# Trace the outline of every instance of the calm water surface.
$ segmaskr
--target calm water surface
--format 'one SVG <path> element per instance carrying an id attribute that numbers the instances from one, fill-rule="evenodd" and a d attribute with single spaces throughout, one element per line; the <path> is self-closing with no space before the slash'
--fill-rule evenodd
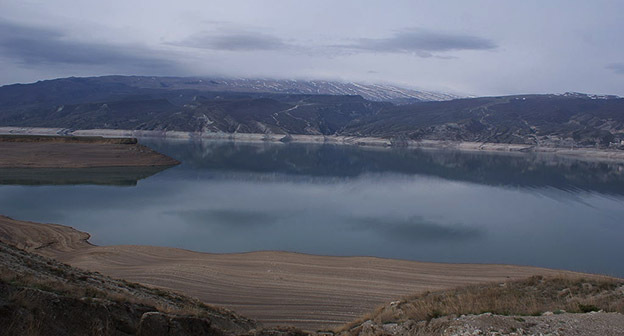
<path id="1" fill-rule="evenodd" d="M 427 261 L 523 264 L 624 276 L 624 164 L 590 163 L 555 157 L 528 155 L 502 155 L 397 149 L 369 149 L 345 146 L 289 144 L 246 144 L 227 142 L 203 142 L 143 140 L 150 146 L 182 161 L 182 165 L 162 171 L 150 169 L 144 171 L 111 169 L 86 171 L 0 170 L 0 213 L 19 219 L 66 224 L 90 233 L 94 244 L 144 244 L 176 247 L 209 252 L 236 252 L 266 250 L 281 250 L 330 255 L 363 255 Z"/>

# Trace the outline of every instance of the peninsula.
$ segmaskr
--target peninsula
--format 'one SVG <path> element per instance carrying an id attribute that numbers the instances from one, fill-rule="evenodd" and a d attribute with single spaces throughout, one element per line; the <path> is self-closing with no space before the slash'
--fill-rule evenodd
<path id="1" fill-rule="evenodd" d="M 113 138 L 91 137 L 57 136 L 9 135 L 0 135 L 0 168 L 83 168 L 106 167 L 139 167 L 172 166 L 180 163 L 176 160 L 156 152 L 145 146 L 139 144 L 135 138 Z"/>

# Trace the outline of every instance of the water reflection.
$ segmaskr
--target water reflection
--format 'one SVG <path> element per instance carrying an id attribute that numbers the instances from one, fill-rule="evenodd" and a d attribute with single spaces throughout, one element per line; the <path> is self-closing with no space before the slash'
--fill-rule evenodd
<path id="1" fill-rule="evenodd" d="M 170 167 L 114 167 L 90 168 L 0 168 L 0 185 L 75 185 L 86 184 L 103 185 L 126 186 L 135 186 L 139 180 L 147 178 Z"/>
<path id="2" fill-rule="evenodd" d="M 624 195 L 624 163 L 612 162 L 585 161 L 548 154 L 491 153 L 404 149 L 368 148 L 332 145 L 280 144 L 256 144 L 228 142 L 217 142 L 155 141 L 148 141 L 150 146 L 177 158 L 185 163 L 185 167 L 199 172 L 204 171 L 241 172 L 319 177 L 355 177 L 368 173 L 390 173 L 433 176 L 451 180 L 463 181 L 489 185 L 496 185 L 526 188 L 539 188 L 550 187 L 571 192 L 588 191 L 609 194 Z"/>
<path id="3" fill-rule="evenodd" d="M 166 214 L 179 217 L 184 222 L 199 226 L 222 226 L 228 229 L 239 230 L 247 230 L 251 228 L 262 228 L 267 229 L 278 221 L 284 215 L 266 213 L 261 211 L 251 211 L 243 209 L 216 209 L 212 210 L 202 209 L 191 209 L 189 210 L 181 210 L 164 213 Z"/>
<path id="4" fill-rule="evenodd" d="M 376 218 L 372 217 L 366 218 L 349 218 L 344 220 L 352 223 L 352 229 L 355 231 L 370 231 L 381 236 L 386 236 L 394 241 L 421 242 L 425 241 L 427 242 L 442 241 L 446 242 L 480 238 L 478 237 L 484 233 L 481 229 L 473 228 L 455 224 L 450 224 L 438 223 L 425 219 L 420 216 L 413 216 L 406 219 Z"/>

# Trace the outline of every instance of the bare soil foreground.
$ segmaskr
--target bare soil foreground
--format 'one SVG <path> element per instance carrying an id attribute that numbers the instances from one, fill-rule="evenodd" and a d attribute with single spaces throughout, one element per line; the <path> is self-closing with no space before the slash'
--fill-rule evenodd
<path id="1" fill-rule="evenodd" d="M 103 167 L 130 167 L 169 166 L 179 164 L 176 160 L 138 144 L 136 139 L 130 138 L 107 139 L 99 137 L 38 136 L 10 135 L 0 135 L 0 168 L 80 168 Z"/>
<path id="2" fill-rule="evenodd" d="M 522 279 L 536 274 L 554 276 L 579 274 L 533 267 L 500 265 L 427 263 L 364 257 L 330 257 L 281 252 L 258 252 L 238 254 L 207 254 L 172 248 L 144 246 L 95 246 L 88 243 L 89 235 L 67 226 L 20 221 L 0 216 L 0 241 L 59 260 L 74 266 L 114 277 L 169 289 L 198 298 L 207 303 L 229 308 L 246 316 L 257 319 L 265 325 L 293 325 L 310 331 L 325 327 L 334 327 L 349 322 L 380 305 L 414 293 L 453 288 L 457 286 Z"/>

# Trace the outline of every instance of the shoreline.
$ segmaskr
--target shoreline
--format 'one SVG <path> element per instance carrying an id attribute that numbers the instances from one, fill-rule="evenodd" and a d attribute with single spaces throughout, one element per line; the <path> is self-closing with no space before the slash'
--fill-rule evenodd
<path id="1" fill-rule="evenodd" d="M 174 166 L 180 163 L 176 160 L 138 143 L 137 138 L 115 138 L 71 136 L 23 134 L 0 135 L 0 169 L 23 169 L 44 168 L 49 169 L 90 168 L 135 167 L 165 167 Z"/>
<path id="2" fill-rule="evenodd" d="M 420 292 L 447 289 L 465 285 L 507 281 L 537 275 L 584 274 L 576 272 L 549 269 L 536 267 L 493 264 L 462 264 L 422 262 L 371 257 L 342 257 L 271 251 L 219 254 L 198 252 L 176 248 L 134 245 L 95 246 L 89 242 L 90 235 L 67 226 L 22 221 L 0 216 L 0 240 L 24 249 L 53 258 L 76 267 L 131 281 L 175 291 L 197 298 L 209 304 L 221 306 L 258 320 L 268 326 L 289 324 L 308 330 L 314 330 L 341 325 L 373 310 L 380 305 Z"/>
<path id="3" fill-rule="evenodd" d="M 98 136 L 106 138 L 155 138 L 189 140 L 222 140 L 255 143 L 285 143 L 290 142 L 297 143 L 347 145 L 368 147 L 391 148 L 395 147 L 416 149 L 453 150 L 468 152 L 503 153 L 515 153 L 522 154 L 527 153 L 550 154 L 560 156 L 571 157 L 582 160 L 624 162 L 624 150 L 585 148 L 544 147 L 525 144 L 488 143 L 435 140 L 409 140 L 399 146 L 395 146 L 390 139 L 374 137 L 334 136 L 318 135 L 239 133 L 201 132 L 136 130 L 101 129 L 75 130 L 60 128 L 6 127 L 0 127 L 0 135 L 60 135 L 82 137 L 89 137 Z"/>

